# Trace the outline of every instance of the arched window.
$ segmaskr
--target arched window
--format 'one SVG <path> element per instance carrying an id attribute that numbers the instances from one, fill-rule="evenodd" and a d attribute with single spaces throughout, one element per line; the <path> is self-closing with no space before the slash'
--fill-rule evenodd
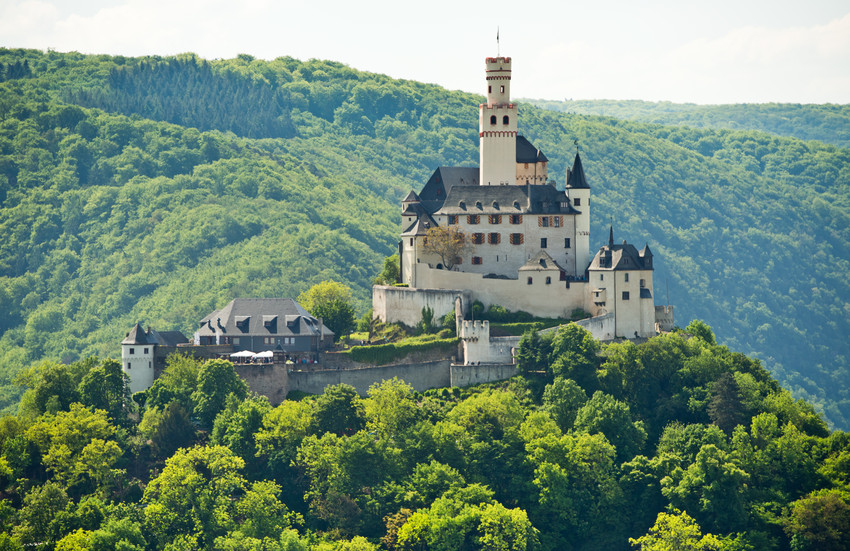
<path id="1" fill-rule="evenodd" d="M 497 122 L 497 117 L 494 115 L 493 114 L 490 118 L 490 123 L 491 125 L 495 125 Z"/>
<path id="2" fill-rule="evenodd" d="M 503 125 L 508 125 L 509 123 L 509 116 L 505 115 L 503 118 Z"/>

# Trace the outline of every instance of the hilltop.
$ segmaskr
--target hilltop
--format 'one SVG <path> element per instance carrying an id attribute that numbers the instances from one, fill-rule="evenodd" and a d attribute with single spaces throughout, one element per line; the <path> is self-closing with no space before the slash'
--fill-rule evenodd
<path id="1" fill-rule="evenodd" d="M 199 318 L 237 296 L 293 296 L 327 278 L 351 285 L 361 311 L 367 309 L 370 283 L 399 237 L 398 203 L 409 189 L 419 188 L 435 166 L 477 164 L 476 96 L 363 72 L 333 62 L 284 58 L 264 62 L 247 56 L 210 62 L 189 54 L 171 58 L 132 58 L 0 49 L 0 230 L 6 238 L 0 246 L 0 355 L 6 406 L 15 404 L 19 391 L 10 383 L 18 370 L 45 357 L 69 361 L 92 355 L 117 357 L 119 337 L 136 321 L 192 333 Z M 848 272 L 850 260 L 850 153 L 840 132 L 808 141 L 751 130 L 694 128 L 545 110 L 521 105 L 522 131 L 552 159 L 550 172 L 560 184 L 578 139 L 598 213 L 613 212 L 618 237 L 644 236 L 663 263 L 655 267 L 659 302 L 666 302 L 665 284 L 682 326 L 697 317 L 711 325 L 721 343 L 759 359 L 786 388 L 816 404 L 837 427 L 850 427 Z M 601 243 L 611 219 L 592 219 L 591 234 Z"/>

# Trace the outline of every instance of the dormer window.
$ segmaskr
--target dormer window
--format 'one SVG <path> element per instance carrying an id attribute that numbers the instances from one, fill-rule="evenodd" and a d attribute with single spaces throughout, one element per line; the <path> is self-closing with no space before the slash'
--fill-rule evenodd
<path id="1" fill-rule="evenodd" d="M 277 315 L 263 315 L 263 324 L 265 329 L 271 333 L 277 333 Z"/>
<path id="2" fill-rule="evenodd" d="M 494 201 L 492 204 L 493 208 L 497 210 L 499 209 L 499 205 L 497 201 Z"/>
<path id="3" fill-rule="evenodd" d="M 518 210 L 520 209 L 520 205 L 518 201 L 516 201 L 513 203 L 513 207 Z"/>
<path id="4" fill-rule="evenodd" d="M 476 204 L 476 208 L 480 209 L 479 210 L 483 209 L 482 204 L 480 201 L 477 201 Z"/>
<path id="5" fill-rule="evenodd" d="M 466 210 L 466 205 L 464 201 L 460 201 L 458 204 L 460 209 Z"/>
<path id="6" fill-rule="evenodd" d="M 246 334 L 249 330 L 250 316 L 236 316 L 235 321 L 237 329 Z"/>

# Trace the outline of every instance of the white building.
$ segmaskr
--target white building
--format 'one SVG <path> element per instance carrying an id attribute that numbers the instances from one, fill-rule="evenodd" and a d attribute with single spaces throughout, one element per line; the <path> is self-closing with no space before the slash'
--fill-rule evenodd
<path id="1" fill-rule="evenodd" d="M 514 311 L 523 310 L 538 316 L 569 318 L 574 310 L 583 309 L 593 317 L 583 324 L 599 339 L 649 337 L 656 334 L 652 254 L 647 246 L 640 251 L 625 242 L 615 246 L 611 229 L 608 243 L 590 258 L 590 217 L 591 195 L 578 152 L 566 176 L 565 190 L 558 190 L 548 177 L 547 156 L 518 133 L 517 106 L 510 100 L 511 58 L 498 57 L 485 59 L 487 102 L 479 106 L 480 167 L 438 167 L 418 194 L 411 190 L 402 203 L 402 230 L 399 251 L 402 287 L 376 286 L 373 291 L 373 314 L 386 322 L 401 322 L 412 326 L 418 322 L 422 306 L 428 305 L 438 317 L 450 312 L 459 296 L 467 309 L 470 301 L 478 300 L 486 306 L 497 304 Z M 440 256 L 427 250 L 429 231 L 436 227 L 455 227 L 466 236 L 468 245 L 462 255 L 447 269 Z M 470 331 L 475 327 L 477 343 L 483 340 L 483 325 L 469 325 Z"/>

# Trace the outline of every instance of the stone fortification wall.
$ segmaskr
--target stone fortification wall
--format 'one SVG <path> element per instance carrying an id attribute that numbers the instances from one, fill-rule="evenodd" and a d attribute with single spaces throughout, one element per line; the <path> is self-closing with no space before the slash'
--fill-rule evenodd
<path id="1" fill-rule="evenodd" d="M 477 384 L 499 381 L 507 379 L 516 375 L 516 366 L 510 362 L 505 364 L 469 365 L 451 365 L 451 386 L 456 387 L 462 387 Z"/>
<path id="2" fill-rule="evenodd" d="M 434 319 L 437 320 L 454 309 L 455 299 L 458 295 L 464 297 L 463 305 L 471 304 L 469 291 L 454 289 L 417 289 L 405 287 L 383 286 L 373 286 L 373 316 L 382 320 L 387 323 L 403 323 L 411 328 L 420 322 L 422 309 L 426 306 L 430 307 L 434 313 Z"/>
<path id="3" fill-rule="evenodd" d="M 656 330 L 659 332 L 667 332 L 672 331 L 675 325 L 674 308 L 672 305 L 664 305 L 660 306 L 655 306 L 655 316 Z"/>
<path id="4" fill-rule="evenodd" d="M 235 365 L 236 372 L 248 385 L 250 391 L 267 397 L 273 406 L 280 404 L 286 397 L 290 389 L 289 377 L 287 366 L 281 362 L 271 364 L 244 364 Z"/>
<path id="5" fill-rule="evenodd" d="M 415 266 L 417 284 L 428 289 L 407 289 L 413 292 L 429 292 L 433 290 L 450 288 L 471 289 L 467 293 L 471 300 L 463 302 L 467 304 L 474 300 L 479 300 L 487 307 L 494 304 L 500 305 L 511 311 L 524 311 L 531 312 L 540 317 L 569 318 L 573 310 L 577 308 L 587 309 L 589 298 L 587 291 L 588 282 L 571 281 L 568 288 L 566 282 L 553 279 L 549 284 L 545 284 L 545 276 L 532 275 L 532 283 L 528 285 L 528 276 L 523 275 L 518 279 L 485 278 L 480 274 L 436 269 L 420 263 Z"/>
<path id="6" fill-rule="evenodd" d="M 353 386 L 360 395 L 366 395 L 369 387 L 373 384 L 396 377 L 410 384 L 415 390 L 420 392 L 434 388 L 446 387 L 451 386 L 450 363 L 448 359 L 435 361 L 375 367 L 364 367 L 359 369 L 300 371 L 289 372 L 289 391 L 301 391 L 313 394 L 321 394 L 327 386 L 344 383 Z"/>
<path id="7" fill-rule="evenodd" d="M 609 341 L 615 339 L 615 315 L 612 313 L 602 315 L 577 321 L 576 323 L 591 333 L 594 338 L 600 341 Z"/>

